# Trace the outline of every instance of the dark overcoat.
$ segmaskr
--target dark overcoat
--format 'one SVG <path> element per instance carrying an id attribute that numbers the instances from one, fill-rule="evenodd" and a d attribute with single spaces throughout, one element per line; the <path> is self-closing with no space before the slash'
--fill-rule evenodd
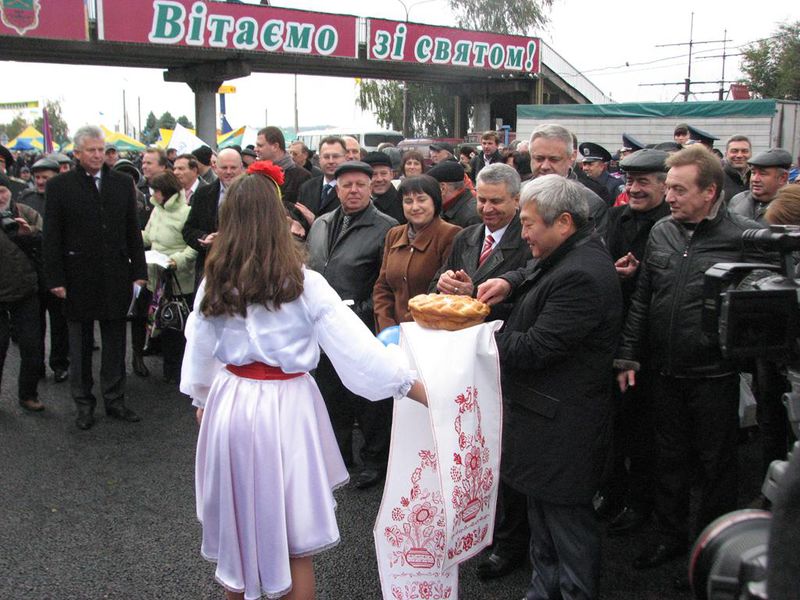
<path id="1" fill-rule="evenodd" d="M 599 485 L 609 446 L 612 414 L 610 389 L 612 364 L 621 326 L 622 303 L 617 274 L 604 244 L 589 226 L 570 237 L 548 257 L 512 277 L 514 308 L 505 326 L 496 336 L 502 371 L 505 403 L 501 475 L 515 490 L 540 500 L 566 505 L 590 502 Z"/>
<path id="2" fill-rule="evenodd" d="M 380 271 L 385 238 L 388 231 L 398 224 L 395 220 L 381 212 L 370 202 L 367 208 L 338 240 L 333 240 L 337 222 L 340 218 L 341 207 L 316 219 L 312 226 L 307 239 L 309 257 L 306 265 L 311 269 L 321 273 L 342 299 L 352 301 L 352 309 L 374 331 L 373 303 L 372 298 L 373 287 Z"/>
<path id="3" fill-rule="evenodd" d="M 102 166 L 100 192 L 90 175 L 79 165 L 74 170 L 55 176 L 48 181 L 46 188 L 46 209 L 44 237 L 45 278 L 48 288 L 65 287 L 67 292 L 66 305 L 66 319 L 76 321 L 125 319 L 132 297 L 132 281 L 148 278 L 141 232 L 137 216 L 136 192 L 133 181 L 128 175 Z"/>

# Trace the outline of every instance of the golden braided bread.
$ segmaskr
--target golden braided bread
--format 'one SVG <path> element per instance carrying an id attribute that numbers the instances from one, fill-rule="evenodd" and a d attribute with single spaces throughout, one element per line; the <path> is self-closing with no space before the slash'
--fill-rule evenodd
<path id="1" fill-rule="evenodd" d="M 427 328 L 454 331 L 482 323 L 491 310 L 488 305 L 471 297 L 462 295 L 434 294 L 421 294 L 410 299 L 408 305 L 413 318 L 420 325 Z"/>

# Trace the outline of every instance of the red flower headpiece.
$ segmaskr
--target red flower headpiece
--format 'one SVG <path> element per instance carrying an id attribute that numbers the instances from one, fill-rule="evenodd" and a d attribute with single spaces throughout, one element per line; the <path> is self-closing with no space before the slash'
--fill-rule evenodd
<path id="1" fill-rule="evenodd" d="M 278 187 L 284 184 L 284 172 L 282 168 L 276 165 L 271 160 L 261 160 L 253 162 L 247 169 L 247 173 L 252 175 L 256 173 L 267 177 L 273 181 Z"/>

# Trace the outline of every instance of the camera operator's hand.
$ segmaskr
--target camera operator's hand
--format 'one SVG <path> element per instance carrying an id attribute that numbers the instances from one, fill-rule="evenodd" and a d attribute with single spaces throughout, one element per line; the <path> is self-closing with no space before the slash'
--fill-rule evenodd
<path id="1" fill-rule="evenodd" d="M 632 370 L 621 371 L 617 375 L 617 379 L 619 386 L 620 390 L 624 393 L 629 387 L 634 387 L 636 384 L 636 371 Z"/>
<path id="2" fill-rule="evenodd" d="M 50 291 L 52 294 L 59 298 L 64 299 L 66 298 L 66 291 L 65 287 L 57 287 L 55 288 L 51 288 Z"/>
<path id="3" fill-rule="evenodd" d="M 18 232 L 17 230 L 17 235 L 30 235 L 34 232 L 31 227 L 27 221 L 24 218 L 18 217 L 14 219 L 19 225 Z"/>

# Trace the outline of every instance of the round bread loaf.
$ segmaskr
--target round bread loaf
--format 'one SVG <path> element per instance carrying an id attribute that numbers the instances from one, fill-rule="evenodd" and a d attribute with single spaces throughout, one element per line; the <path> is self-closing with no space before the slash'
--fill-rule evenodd
<path id="1" fill-rule="evenodd" d="M 410 299 L 408 305 L 412 316 L 417 323 L 425 328 L 455 331 L 476 325 L 484 321 L 490 310 L 488 305 L 476 299 L 462 295 L 434 294 L 421 294 Z"/>

